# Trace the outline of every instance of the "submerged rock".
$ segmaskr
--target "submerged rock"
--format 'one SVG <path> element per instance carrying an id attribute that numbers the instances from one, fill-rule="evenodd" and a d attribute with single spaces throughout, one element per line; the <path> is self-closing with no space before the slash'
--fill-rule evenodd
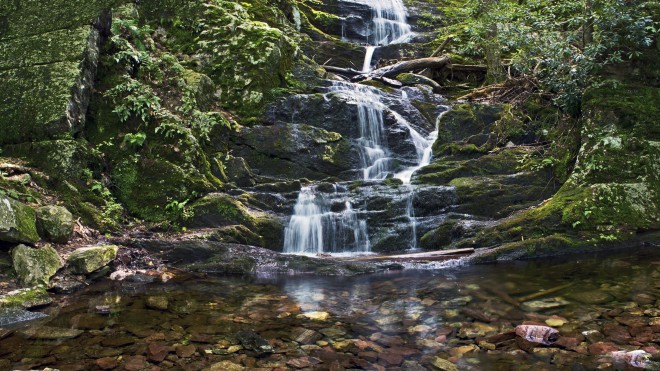
<path id="1" fill-rule="evenodd" d="M 16 271 L 20 283 L 25 286 L 43 285 L 48 286 L 50 278 L 63 266 L 62 260 L 55 249 L 48 245 L 38 249 L 29 247 L 24 245 L 19 245 L 11 251 L 14 269 Z"/>
<path id="2" fill-rule="evenodd" d="M 70 271 L 75 274 L 89 274 L 103 267 L 108 264 L 116 258 L 119 246 L 113 245 L 105 245 L 101 246 L 93 246 L 80 248 L 71 253 L 67 259 L 67 266 Z"/>
<path id="3" fill-rule="evenodd" d="M 241 344 L 245 349 L 250 350 L 260 355 L 268 354 L 273 352 L 273 347 L 263 338 L 253 331 L 249 330 L 243 330 L 236 334 L 236 338 Z"/>
<path id="4" fill-rule="evenodd" d="M 66 208 L 59 206 L 45 206 L 38 209 L 36 213 L 37 221 L 37 228 L 40 235 L 46 240 L 57 243 L 66 243 L 69 239 L 73 231 L 73 216 Z"/>
<path id="5" fill-rule="evenodd" d="M 33 339 L 42 340 L 47 340 L 70 339 L 75 338 L 79 336 L 84 333 L 84 331 L 75 329 L 64 328 L 47 326 L 43 326 L 39 327 L 34 327 L 25 330 L 21 332 L 28 337 Z"/>

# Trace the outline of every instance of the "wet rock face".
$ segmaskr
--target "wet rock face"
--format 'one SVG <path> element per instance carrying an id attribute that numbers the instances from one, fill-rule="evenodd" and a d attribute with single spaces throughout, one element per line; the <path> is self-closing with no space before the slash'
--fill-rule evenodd
<path id="1" fill-rule="evenodd" d="M 49 242 L 66 243 L 69 239 L 73 231 L 73 216 L 66 208 L 59 206 L 45 206 L 37 210 L 37 227 L 40 235 Z"/>
<path id="2" fill-rule="evenodd" d="M 0 240 L 8 242 L 27 243 L 31 244 L 36 242 L 40 239 L 37 233 L 35 211 L 30 207 L 5 196 L 0 196 Z"/>
<path id="3" fill-rule="evenodd" d="M 320 179 L 348 172 L 355 168 L 359 162 L 359 153 L 354 144 L 338 133 L 305 124 L 279 123 L 271 126 L 258 126 L 242 129 L 233 140 L 237 145 L 234 152 L 245 159 L 253 170 L 261 175 L 267 175 L 277 177 Z"/>
<path id="4" fill-rule="evenodd" d="M 25 286 L 44 285 L 48 286 L 50 278 L 63 266 L 61 259 L 56 251 L 51 246 L 47 246 L 37 249 L 22 245 L 18 245 L 11 252 L 14 267 L 20 283 Z"/>

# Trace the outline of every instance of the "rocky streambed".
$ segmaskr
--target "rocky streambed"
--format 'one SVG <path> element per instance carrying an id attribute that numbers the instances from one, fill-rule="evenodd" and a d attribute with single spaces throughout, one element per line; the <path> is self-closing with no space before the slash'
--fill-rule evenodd
<path id="1" fill-rule="evenodd" d="M 380 273 L 350 277 L 340 276 L 273 275 L 265 272 L 251 276 L 222 277 L 200 274 L 193 276 L 175 271 L 160 276 L 138 275 L 119 281 L 104 279 L 39 312 L 41 319 L 0 329 L 0 368 L 5 369 L 146 369 L 277 370 L 298 369 L 319 370 L 369 369 L 374 370 L 482 370 L 494 369 L 533 370 L 578 369 L 658 369 L 660 326 L 660 254 L 642 250 L 632 255 L 576 257 L 555 260 L 499 263 L 494 265 L 448 267 L 438 270 L 391 270 Z M 531 326 L 542 326 L 540 336 L 529 330 Z"/>

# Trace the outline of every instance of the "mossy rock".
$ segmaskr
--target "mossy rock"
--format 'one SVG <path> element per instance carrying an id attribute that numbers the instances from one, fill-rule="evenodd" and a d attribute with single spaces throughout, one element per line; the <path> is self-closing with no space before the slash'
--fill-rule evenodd
<path id="1" fill-rule="evenodd" d="M 4 241 L 14 243 L 25 243 L 32 244 L 40 240 L 40 238 L 37 232 L 35 211 L 30 207 L 8 197 L 0 195 L 0 241 Z"/>
<path id="2" fill-rule="evenodd" d="M 420 246 L 425 249 L 440 249 L 447 246 L 451 244 L 453 240 L 454 230 L 459 222 L 452 220 L 445 222 L 438 227 L 426 233 L 421 237 L 420 242 Z"/>
<path id="3" fill-rule="evenodd" d="M 14 269 L 18 277 L 19 282 L 24 286 L 28 286 L 43 285 L 48 286 L 50 278 L 63 266 L 62 260 L 55 249 L 48 245 L 38 249 L 29 247 L 24 245 L 17 245 L 11 252 Z"/>
<path id="4" fill-rule="evenodd" d="M 49 296 L 45 286 L 40 285 L 34 287 L 16 290 L 0 296 L 0 308 L 20 308 L 29 309 L 44 306 L 52 303 L 53 299 Z"/>
<path id="5" fill-rule="evenodd" d="M 24 159 L 32 166 L 38 168 L 50 176 L 59 179 L 64 179 L 76 183 L 80 180 L 82 171 L 91 167 L 96 167 L 96 159 L 91 155 L 91 151 L 86 141 L 82 140 L 63 139 L 57 140 L 38 141 L 4 146 L 4 154 L 13 157 Z"/>
<path id="6" fill-rule="evenodd" d="M 37 221 L 37 228 L 40 235 L 47 241 L 58 243 L 67 243 L 73 231 L 73 216 L 65 207 L 52 205 L 39 208 L 36 213 Z"/>
<path id="7" fill-rule="evenodd" d="M 440 149 L 444 145 L 453 142 L 465 141 L 469 138 L 475 135 L 490 133 L 496 121 L 501 119 L 503 113 L 506 107 L 502 105 L 484 105 L 460 104 L 455 106 L 448 112 L 442 116 L 439 122 L 439 132 L 437 140 L 433 145 L 433 150 L 434 156 L 441 156 L 443 151 Z"/>
<path id="8" fill-rule="evenodd" d="M 186 226 L 196 228 L 218 227 L 241 224 L 250 227 L 255 227 L 255 218 L 247 207 L 240 202 L 228 195 L 220 193 L 213 193 L 207 195 L 190 205 L 190 209 L 193 215 L 192 217 L 185 221 Z"/>
<path id="9" fill-rule="evenodd" d="M 67 267 L 70 272 L 76 274 L 88 274 L 104 267 L 115 259 L 118 251 L 120 247 L 115 245 L 104 245 L 100 246 L 94 246 L 79 248 L 72 252 L 67 258 Z"/>
<path id="10" fill-rule="evenodd" d="M 129 212 L 147 221 L 160 222 L 177 218 L 165 207 L 172 202 L 182 202 L 190 198 L 193 193 L 206 193 L 216 187 L 198 173 L 187 170 L 175 163 L 159 159 L 134 158 L 126 160 L 118 164 L 112 171 L 112 179 L 118 189 L 118 198 L 127 208 Z"/>
<path id="11" fill-rule="evenodd" d="M 227 243 L 234 243 L 255 246 L 263 246 L 263 240 L 261 236 L 254 232 L 244 225 L 232 225 L 219 228 L 206 238 L 211 241 L 215 241 Z"/>

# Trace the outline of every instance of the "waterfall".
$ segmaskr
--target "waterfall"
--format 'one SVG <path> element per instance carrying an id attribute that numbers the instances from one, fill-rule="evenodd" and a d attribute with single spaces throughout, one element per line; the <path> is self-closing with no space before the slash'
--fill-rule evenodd
<path id="1" fill-rule="evenodd" d="M 383 112 L 387 107 L 380 101 L 380 93 L 377 89 L 358 84 L 342 82 L 334 82 L 332 87 L 330 88 L 331 94 L 336 94 L 346 99 L 348 104 L 354 104 L 357 108 L 357 112 L 359 132 L 360 136 L 357 140 L 361 148 L 361 160 L 363 180 L 374 180 L 385 179 L 390 171 L 389 166 L 390 158 L 387 149 L 387 141 L 385 135 Z"/>
<path id="2" fill-rule="evenodd" d="M 304 254 L 333 253 L 366 253 L 370 251 L 370 244 L 367 231 L 367 223 L 359 210 L 355 210 L 346 192 L 338 192 L 337 186 L 333 195 L 319 193 L 314 186 L 301 188 L 290 222 L 285 231 L 284 253 Z M 377 89 L 358 84 L 334 81 L 327 95 L 335 94 L 357 108 L 357 125 L 359 129 L 359 136 L 356 140 L 360 149 L 360 166 L 363 180 L 383 180 L 392 174 L 390 167 L 391 158 L 386 139 L 383 113 L 387 108 L 381 101 L 381 92 Z M 402 0 L 344 0 L 366 5 L 373 11 L 366 42 L 365 55 L 362 71 L 370 72 L 374 53 L 378 46 L 406 42 L 412 34 L 411 29 L 406 20 L 406 10 Z M 426 139 L 412 128 L 402 117 L 395 115 L 400 122 L 405 122 L 409 130 L 418 152 L 418 157 L 423 157 L 427 143 Z M 416 247 L 416 225 L 412 201 L 413 193 L 411 188 L 407 211 L 413 229 L 412 248 Z M 345 26 L 342 22 L 342 38 L 344 38 Z M 338 212 L 331 210 L 337 210 L 343 203 L 343 208 Z M 410 181 L 411 172 L 406 183 Z"/>
<path id="3" fill-rule="evenodd" d="M 359 218 L 358 212 L 354 210 L 350 200 L 343 201 L 343 210 L 334 213 L 330 207 L 339 200 L 345 198 L 345 189 L 340 193 L 336 186 L 334 194 L 322 194 L 314 187 L 303 187 L 300 192 L 289 225 L 285 228 L 284 252 L 294 254 L 347 253 L 367 253 L 371 250 L 367 232 L 367 224 L 365 220 Z"/>

